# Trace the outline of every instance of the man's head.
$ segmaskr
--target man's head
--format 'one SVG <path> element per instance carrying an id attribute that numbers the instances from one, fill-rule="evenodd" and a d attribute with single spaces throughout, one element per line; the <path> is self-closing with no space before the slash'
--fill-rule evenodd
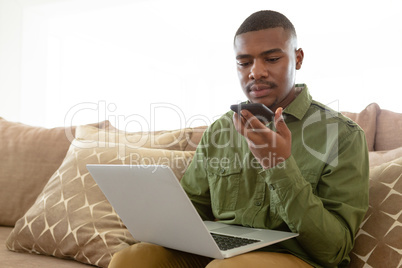
<path id="1" fill-rule="evenodd" d="M 236 33 L 235 37 L 241 34 L 253 31 L 264 30 L 264 29 L 275 28 L 279 27 L 284 29 L 296 39 L 297 39 L 296 31 L 293 25 L 289 19 L 282 14 L 278 12 L 269 10 L 260 11 L 256 12 L 251 15 L 241 24 Z"/>
<path id="2" fill-rule="evenodd" d="M 238 73 L 241 85 L 245 94 L 251 102 L 262 103 L 274 110 L 279 107 L 285 108 L 294 98 L 295 75 L 296 70 L 300 69 L 304 55 L 302 50 L 297 48 L 297 38 L 295 29 L 292 23 L 283 15 L 274 11 L 259 11 L 248 17 L 242 24 L 237 31 L 234 40 L 234 48 L 236 55 Z"/>

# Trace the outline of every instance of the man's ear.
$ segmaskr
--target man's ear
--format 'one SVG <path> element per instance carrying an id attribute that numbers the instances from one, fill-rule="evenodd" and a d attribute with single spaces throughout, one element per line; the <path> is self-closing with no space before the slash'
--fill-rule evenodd
<path id="1" fill-rule="evenodd" d="M 298 48 L 300 49 L 296 50 L 296 70 L 299 70 L 301 68 L 303 61 L 304 57 L 304 53 L 302 49 L 303 48 Z"/>

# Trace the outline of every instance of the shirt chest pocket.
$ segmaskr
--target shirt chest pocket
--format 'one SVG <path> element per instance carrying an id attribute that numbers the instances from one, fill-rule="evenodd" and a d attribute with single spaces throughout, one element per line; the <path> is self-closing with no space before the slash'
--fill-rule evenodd
<path id="1" fill-rule="evenodd" d="M 235 210 L 238 198 L 240 183 L 240 178 L 241 168 L 229 167 L 221 168 L 223 167 L 207 167 L 208 175 L 208 179 L 210 190 L 212 206 L 213 209 L 218 211 L 218 212 Z"/>

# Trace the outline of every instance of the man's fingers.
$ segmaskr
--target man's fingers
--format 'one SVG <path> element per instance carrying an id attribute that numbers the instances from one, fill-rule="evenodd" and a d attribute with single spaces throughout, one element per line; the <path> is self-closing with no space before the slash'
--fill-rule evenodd
<path id="1" fill-rule="evenodd" d="M 233 120 L 235 128 L 237 132 L 244 136 L 244 121 L 243 123 L 244 119 L 240 114 L 236 113 L 234 113 L 233 116 Z"/>
<path id="2" fill-rule="evenodd" d="M 240 112 L 243 118 L 244 127 L 250 130 L 265 129 L 265 126 L 250 112 L 244 109 Z"/>
<path id="3" fill-rule="evenodd" d="M 286 138 L 289 138 L 291 135 L 291 133 L 286 124 L 283 117 L 283 109 L 284 108 L 280 107 L 276 110 L 275 115 L 275 127 L 277 131 L 278 134 Z"/>

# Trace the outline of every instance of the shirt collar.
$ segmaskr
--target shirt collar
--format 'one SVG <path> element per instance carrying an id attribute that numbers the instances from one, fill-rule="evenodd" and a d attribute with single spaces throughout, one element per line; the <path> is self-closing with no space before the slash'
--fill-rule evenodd
<path id="1" fill-rule="evenodd" d="M 283 112 L 286 114 L 291 115 L 295 117 L 300 120 L 303 118 L 310 106 L 312 102 L 312 98 L 309 92 L 306 84 L 296 84 L 296 89 L 300 88 L 302 90 L 301 91 L 295 99 L 285 108 Z"/>

